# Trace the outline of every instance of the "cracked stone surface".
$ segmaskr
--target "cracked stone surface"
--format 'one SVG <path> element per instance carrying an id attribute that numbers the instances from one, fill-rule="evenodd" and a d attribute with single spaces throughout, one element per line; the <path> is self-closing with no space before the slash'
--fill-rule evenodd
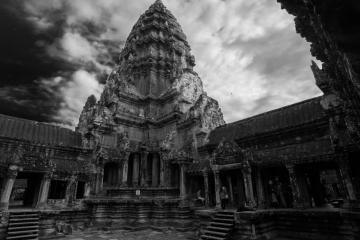
<path id="1" fill-rule="evenodd" d="M 148 229 L 150 230 L 138 231 L 137 232 L 125 230 L 111 231 L 86 232 L 74 231 L 73 234 L 60 239 L 83 240 L 99 240 L 103 239 L 112 240 L 136 240 L 134 239 L 141 240 L 165 239 L 180 240 L 193 240 L 198 239 L 195 234 L 195 232 L 179 232 L 171 230 L 163 231 L 155 231 Z"/>

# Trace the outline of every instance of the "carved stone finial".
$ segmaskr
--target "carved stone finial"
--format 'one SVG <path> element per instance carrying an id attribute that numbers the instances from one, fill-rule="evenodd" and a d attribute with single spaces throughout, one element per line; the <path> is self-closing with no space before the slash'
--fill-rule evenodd
<path id="1" fill-rule="evenodd" d="M 86 102 L 85 107 L 85 108 L 89 108 L 94 106 L 95 105 L 97 100 L 95 96 L 94 95 L 90 95 L 92 96 L 89 96 Z"/>
<path id="2" fill-rule="evenodd" d="M 154 4 L 156 5 L 160 5 L 164 6 L 163 2 L 160 0 L 156 0 Z"/>
<path id="3" fill-rule="evenodd" d="M 14 150 L 10 155 L 8 158 L 8 160 L 11 164 L 15 165 L 20 164 L 25 152 L 24 148 L 20 146 L 17 146 Z"/>
<path id="4" fill-rule="evenodd" d="M 314 75 L 315 80 L 316 84 L 320 89 L 320 90 L 324 92 L 325 94 L 330 92 L 331 90 L 330 81 L 328 77 L 326 75 L 318 66 L 313 60 L 312 62 L 311 69 Z"/>

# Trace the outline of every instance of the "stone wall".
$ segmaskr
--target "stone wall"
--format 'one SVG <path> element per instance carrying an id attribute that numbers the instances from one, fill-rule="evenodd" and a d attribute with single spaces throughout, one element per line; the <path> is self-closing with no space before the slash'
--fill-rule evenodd
<path id="1" fill-rule="evenodd" d="M 346 211 L 335 211 L 331 209 L 327 211 L 325 209 L 321 210 L 277 210 L 279 209 L 273 210 L 250 212 L 240 212 L 235 214 L 236 229 L 232 239 L 274 239 L 281 238 L 302 240 L 309 239 L 325 240 L 360 239 L 360 214 Z"/>
<path id="2" fill-rule="evenodd" d="M 194 218 L 193 212 L 188 208 L 182 208 L 179 201 L 150 200 L 146 201 L 144 200 L 126 199 L 119 200 L 111 199 L 88 203 L 92 207 L 93 215 L 91 221 L 91 225 L 96 228 L 107 227 L 117 229 L 127 227 L 133 228 L 140 227 L 172 227 L 185 230 L 188 229 L 193 228 Z"/>
<path id="3" fill-rule="evenodd" d="M 51 236 L 56 234 L 57 232 L 71 234 L 73 230 L 83 230 L 91 226 L 91 217 L 92 213 L 90 209 L 83 208 L 79 209 L 57 210 L 59 211 L 53 210 L 41 211 L 39 217 L 39 236 Z"/>

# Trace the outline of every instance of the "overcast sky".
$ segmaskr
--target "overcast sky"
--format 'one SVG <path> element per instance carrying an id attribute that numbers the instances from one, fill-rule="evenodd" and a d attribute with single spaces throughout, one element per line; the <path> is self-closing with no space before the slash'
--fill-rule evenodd
<path id="1" fill-rule="evenodd" d="M 74 128 L 78 122 L 79 115 L 88 96 L 93 94 L 99 98 L 108 73 L 116 63 L 118 55 L 131 29 L 138 19 L 155 0 L 59 0 L 55 1 L 43 0 L 2 0 L 0 4 L 0 74 L 0 113 L 40 121 L 55 123 Z M 238 120 L 313 97 L 321 95 L 310 69 L 311 60 L 310 45 L 296 33 L 293 18 L 274 0 L 162 0 L 177 19 L 187 37 L 196 61 L 195 70 L 202 79 L 205 91 L 220 103 L 226 123 Z"/>

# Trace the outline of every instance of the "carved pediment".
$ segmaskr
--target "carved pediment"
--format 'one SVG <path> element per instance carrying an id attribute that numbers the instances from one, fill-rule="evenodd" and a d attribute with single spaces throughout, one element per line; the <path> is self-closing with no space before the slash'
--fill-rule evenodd
<path id="1" fill-rule="evenodd" d="M 32 155 L 27 155 L 22 158 L 21 166 L 22 166 L 29 169 L 35 169 L 40 170 L 38 169 L 45 170 L 51 170 L 56 168 L 56 164 L 55 164 L 49 159 L 46 156 L 42 155 L 38 156 Z"/>
<path id="2" fill-rule="evenodd" d="M 259 156 L 250 149 L 249 148 L 243 149 L 239 147 L 237 143 L 233 140 L 229 140 L 225 138 L 223 138 L 219 143 L 217 147 L 212 154 L 212 156 L 210 160 L 212 165 L 213 164 L 219 164 L 221 165 L 234 163 L 239 162 L 256 162 L 260 160 Z"/>
<path id="3" fill-rule="evenodd" d="M 211 161 L 212 164 L 224 164 L 237 162 L 242 161 L 245 157 L 242 150 L 238 145 L 237 143 L 232 140 L 228 140 L 224 137 L 218 144 L 217 148 L 216 148 L 212 154 Z"/>

